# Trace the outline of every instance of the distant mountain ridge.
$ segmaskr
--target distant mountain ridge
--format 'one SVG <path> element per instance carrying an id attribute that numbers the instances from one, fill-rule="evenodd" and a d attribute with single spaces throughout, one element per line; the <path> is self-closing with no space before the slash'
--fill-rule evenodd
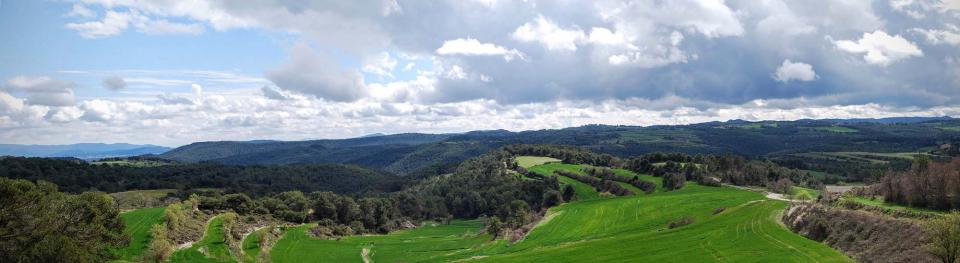
<path id="1" fill-rule="evenodd" d="M 270 164 L 326 163 L 353 164 L 403 175 L 428 170 L 437 170 L 508 144 L 556 144 L 581 146 L 599 152 L 622 156 L 629 156 L 652 152 L 682 152 L 692 154 L 716 154 L 731 153 L 754 157 L 773 158 L 808 152 L 862 151 L 867 152 L 914 152 L 933 147 L 943 142 L 960 141 L 960 119 L 945 117 L 909 117 L 903 118 L 828 120 L 767 121 L 754 122 L 739 120 L 682 125 L 632 126 L 588 125 L 570 128 L 512 132 L 505 130 L 490 130 L 451 134 L 420 134 L 414 133 L 359 137 L 350 139 L 295 141 L 234 141 L 200 142 L 180 147 L 162 154 L 157 157 L 183 162 L 196 162 L 209 161 L 237 165 Z"/>
<path id="2" fill-rule="evenodd" d="M 121 157 L 145 155 L 156 154 L 160 154 L 170 150 L 172 148 L 154 145 L 143 145 L 123 143 L 106 144 L 102 143 L 78 143 L 80 144 L 56 145 L 32 145 L 10 144 L 0 144 L 0 156 L 48 157 L 71 157 L 88 160 L 112 157 Z"/>

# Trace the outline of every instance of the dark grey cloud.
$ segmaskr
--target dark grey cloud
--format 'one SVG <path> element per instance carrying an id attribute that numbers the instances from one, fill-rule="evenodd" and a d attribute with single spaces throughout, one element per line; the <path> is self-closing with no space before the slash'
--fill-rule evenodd
<path id="1" fill-rule="evenodd" d="M 104 87 L 112 91 L 116 91 L 121 90 L 127 87 L 127 85 L 126 81 L 122 78 L 118 76 L 110 76 L 112 77 L 104 78 L 102 82 L 103 87 Z"/>
<path id="2" fill-rule="evenodd" d="M 289 51 L 289 61 L 280 67 L 266 73 L 266 77 L 280 88 L 314 96 L 333 101 L 356 101 L 365 95 L 364 85 L 362 76 L 357 69 L 346 69 L 339 65 L 335 58 L 325 53 L 316 51 L 303 42 L 293 46 Z"/>
<path id="3" fill-rule="evenodd" d="M 854 104 L 859 103 L 928 107 L 956 104 L 960 98 L 957 87 L 960 82 L 960 56 L 957 46 L 929 40 L 929 29 L 960 33 L 960 11 L 935 1 L 846 0 L 770 1 L 732 0 L 624 1 L 616 0 L 582 1 L 278 1 L 212 1 L 204 10 L 186 11 L 164 1 L 127 5 L 151 17 L 188 17 L 218 30 L 253 27 L 284 31 L 302 37 L 303 42 L 290 48 L 288 62 L 264 74 L 280 89 L 314 96 L 331 101 L 357 101 L 371 94 L 362 73 L 351 61 L 366 61 L 385 52 L 437 57 L 430 77 L 435 78 L 432 89 L 396 92 L 411 101 L 437 103 L 490 99 L 505 104 L 577 100 L 685 98 L 677 103 L 740 104 L 756 100 L 802 99 L 810 103 Z M 874 43 L 860 41 L 867 33 L 901 37 L 924 53 L 877 60 Z M 471 39 L 523 55 L 523 59 L 505 59 L 501 56 L 462 56 L 470 52 L 436 52 L 446 41 Z M 815 72 L 815 78 L 804 77 L 802 81 L 784 81 L 772 77 L 786 60 L 805 63 Z M 281 99 L 280 93 L 263 89 L 264 96 Z M 844 41 L 861 45 L 854 50 L 841 48 Z"/>

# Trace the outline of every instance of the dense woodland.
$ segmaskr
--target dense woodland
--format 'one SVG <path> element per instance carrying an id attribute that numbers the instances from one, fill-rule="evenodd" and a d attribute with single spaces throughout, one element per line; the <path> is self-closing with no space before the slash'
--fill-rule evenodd
<path id="1" fill-rule="evenodd" d="M 692 156 L 679 153 L 653 153 L 630 158 L 624 163 L 624 168 L 639 173 L 646 173 L 671 179 L 665 181 L 671 181 L 671 184 L 682 184 L 682 181 L 695 181 L 707 185 L 714 185 L 717 181 L 734 185 L 753 186 L 771 186 L 779 181 L 784 180 L 811 188 L 819 188 L 824 183 L 808 173 L 799 170 L 783 167 L 771 161 L 755 160 L 749 160 L 741 156 L 733 155 L 698 155 Z M 678 174 L 682 176 L 672 176 Z"/>
<path id="2" fill-rule="evenodd" d="M 332 191 L 342 193 L 387 192 L 399 190 L 404 180 L 400 177 L 355 166 L 331 164 L 279 165 L 265 166 L 234 166 L 210 163 L 166 165 L 151 167 L 138 167 L 123 165 L 94 165 L 80 160 L 14 157 L 0 157 L 0 177 L 19 179 L 26 179 L 32 181 L 42 180 L 57 184 L 64 192 L 79 193 L 85 191 L 95 191 L 114 192 L 143 189 L 180 189 L 217 188 L 229 192 L 238 192 L 253 196 L 258 196 L 292 190 L 298 190 L 306 192 L 319 191 Z"/>

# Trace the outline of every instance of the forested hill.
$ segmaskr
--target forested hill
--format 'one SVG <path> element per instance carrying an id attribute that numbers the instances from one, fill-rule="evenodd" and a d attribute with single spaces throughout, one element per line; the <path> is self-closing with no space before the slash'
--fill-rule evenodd
<path id="1" fill-rule="evenodd" d="M 188 145 L 164 153 L 159 157 L 184 162 L 210 161 L 234 164 L 346 163 L 379 169 L 402 175 L 433 168 L 438 164 L 453 164 L 507 144 L 545 144 L 574 145 L 623 157 L 658 151 L 680 152 L 692 154 L 711 154 L 730 153 L 752 157 L 775 158 L 807 158 L 809 153 L 850 152 L 912 153 L 933 151 L 940 145 L 960 142 L 960 119 L 939 118 L 903 118 L 881 119 L 775 121 L 752 122 L 742 121 L 713 122 L 688 125 L 647 127 L 591 125 L 566 129 L 513 132 L 503 130 L 470 132 L 462 134 L 404 134 L 348 139 L 287 142 L 269 141 L 237 142 L 205 142 Z"/>

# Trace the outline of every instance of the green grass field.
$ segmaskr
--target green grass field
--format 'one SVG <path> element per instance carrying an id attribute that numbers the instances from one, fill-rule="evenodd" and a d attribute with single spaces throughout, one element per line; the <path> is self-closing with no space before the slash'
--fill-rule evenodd
<path id="1" fill-rule="evenodd" d="M 261 251 L 260 244 L 260 239 L 263 234 L 271 228 L 263 228 L 253 232 L 245 238 L 242 242 L 242 249 L 244 253 L 243 258 L 243 262 L 257 262 L 257 260 Z"/>
<path id="2" fill-rule="evenodd" d="M 211 219 L 207 226 L 203 239 L 188 248 L 176 251 L 171 257 L 170 262 L 234 262 L 225 241 L 223 223 L 223 215 Z M 201 252 L 202 249 L 205 253 Z"/>
<path id="3" fill-rule="evenodd" d="M 114 160 L 110 161 L 99 161 L 91 162 L 91 164 L 98 165 L 108 165 L 121 166 L 142 167 L 156 167 L 168 165 L 172 165 L 172 163 L 164 162 L 149 160 Z"/>
<path id="4" fill-rule="evenodd" d="M 554 158 L 549 157 L 531 156 L 517 156 L 516 160 L 519 166 L 526 168 L 530 168 L 531 167 L 548 163 L 556 162 L 560 162 L 561 160 Z"/>
<path id="5" fill-rule="evenodd" d="M 794 186 L 793 189 L 794 193 L 793 194 L 794 196 L 798 195 L 803 192 L 805 192 L 813 199 L 811 200 L 816 200 L 819 195 L 820 195 L 820 191 L 818 190 L 807 188 Z"/>
<path id="6" fill-rule="evenodd" d="M 456 221 L 450 225 L 430 226 L 383 235 L 350 237 L 339 240 L 317 240 L 306 235 L 307 225 L 290 229 L 271 252 L 275 262 L 359 262 L 365 249 L 373 262 L 448 262 L 465 260 L 487 262 L 776 262 L 853 262 L 849 258 L 825 245 L 794 234 L 779 223 L 779 216 L 788 203 L 765 198 L 761 193 L 726 187 L 708 187 L 690 183 L 681 190 L 668 192 L 659 190 L 655 194 L 602 198 L 588 186 L 560 178 L 561 182 L 573 184 L 582 200 L 551 208 L 548 212 L 550 218 L 533 229 L 525 239 L 513 244 L 501 240 L 489 241 L 489 236 L 476 234 L 483 228 L 480 220 Z M 556 169 L 579 171 L 581 166 L 553 163 L 531 167 L 531 171 L 547 174 Z M 694 218 L 693 224 L 672 229 L 666 227 L 670 222 L 682 217 Z M 621 176 L 634 176 L 629 171 L 617 170 Z M 715 208 L 726 208 L 722 213 L 713 214 Z M 640 176 L 646 181 L 659 178 Z"/>
<path id="7" fill-rule="evenodd" d="M 491 239 L 489 235 L 478 233 L 482 227 L 482 220 L 469 220 L 467 221 L 454 221 L 448 225 L 429 225 L 410 230 L 399 231 L 386 235 L 351 236 L 337 240 L 320 240 L 310 237 L 306 231 L 313 225 L 305 225 L 290 229 L 271 251 L 272 260 L 277 263 L 288 262 L 361 262 L 363 250 L 367 249 L 369 259 L 375 262 L 437 262 L 446 257 L 460 253 L 471 251 L 478 248 Z"/>
<path id="8" fill-rule="evenodd" d="M 162 200 L 170 193 L 176 192 L 176 189 L 154 189 L 150 190 L 135 190 L 112 193 L 108 194 L 117 201 L 121 209 L 137 209 L 142 208 L 163 206 L 164 205 Z"/>
<path id="9" fill-rule="evenodd" d="M 875 199 L 871 199 L 866 197 L 858 197 L 845 197 L 846 199 L 868 206 L 873 206 L 893 210 L 903 211 L 922 214 L 944 214 L 948 212 L 936 210 L 924 208 L 905 206 L 897 204 L 885 202 L 881 196 Z"/>
<path id="10" fill-rule="evenodd" d="M 828 127 L 813 127 L 810 129 L 815 130 L 828 132 L 841 133 L 854 133 L 859 132 L 859 130 L 847 127 L 839 126 L 830 126 Z"/>
<path id="11" fill-rule="evenodd" d="M 114 250 L 120 260 L 130 261 L 134 261 L 143 254 L 147 249 L 151 239 L 150 234 L 150 228 L 154 225 L 163 223 L 164 207 L 150 208 L 135 210 L 120 214 L 125 226 L 125 233 L 131 236 L 130 243 L 125 247 Z"/>

